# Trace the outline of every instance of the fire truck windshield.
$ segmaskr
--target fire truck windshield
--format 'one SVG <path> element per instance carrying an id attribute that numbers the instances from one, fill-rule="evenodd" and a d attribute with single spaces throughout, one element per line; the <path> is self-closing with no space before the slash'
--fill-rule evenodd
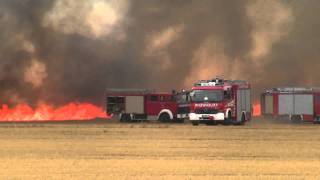
<path id="1" fill-rule="evenodd" d="M 194 102 L 220 102 L 224 99 L 223 98 L 224 95 L 222 90 L 193 90 L 190 94 L 191 100 Z"/>

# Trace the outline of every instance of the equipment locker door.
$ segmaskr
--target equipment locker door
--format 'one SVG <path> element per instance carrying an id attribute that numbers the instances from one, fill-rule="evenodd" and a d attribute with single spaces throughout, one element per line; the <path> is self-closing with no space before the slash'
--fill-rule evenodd
<path id="1" fill-rule="evenodd" d="M 250 90 L 249 90 L 242 89 L 237 91 L 237 121 L 241 121 L 242 112 L 251 112 L 251 99 Z"/>
<path id="2" fill-rule="evenodd" d="M 313 109 L 313 95 L 311 94 L 298 94 L 294 95 L 294 113 L 292 114 L 301 115 L 312 115 L 314 114 Z"/>
<path id="3" fill-rule="evenodd" d="M 132 113 L 143 114 L 144 112 L 144 97 L 142 96 L 126 96 L 125 105 L 125 109 L 126 113 Z"/>
<path id="4" fill-rule="evenodd" d="M 294 113 L 294 95 L 292 94 L 280 94 L 279 97 L 279 102 L 278 100 L 279 106 L 279 115 L 289 115 Z"/>
<path id="5" fill-rule="evenodd" d="M 264 99 L 265 101 L 265 106 L 264 104 L 265 108 L 264 110 L 265 112 L 263 113 L 268 114 L 273 114 L 273 95 L 265 95 Z"/>
<path id="6" fill-rule="evenodd" d="M 241 90 L 237 90 L 237 102 L 236 106 L 237 112 L 236 111 L 237 115 L 237 121 L 240 121 L 241 120 L 242 106 L 241 108 L 242 104 L 241 105 L 242 101 L 242 94 Z"/>

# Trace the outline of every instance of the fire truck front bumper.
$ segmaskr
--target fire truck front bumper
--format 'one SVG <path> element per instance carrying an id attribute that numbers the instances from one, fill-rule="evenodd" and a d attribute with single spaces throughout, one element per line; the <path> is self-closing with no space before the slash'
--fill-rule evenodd
<path id="1" fill-rule="evenodd" d="M 190 113 L 189 116 L 189 120 L 192 121 L 211 121 L 209 120 L 216 121 L 223 121 L 225 120 L 225 116 L 224 113 L 208 114 L 202 114 Z"/>

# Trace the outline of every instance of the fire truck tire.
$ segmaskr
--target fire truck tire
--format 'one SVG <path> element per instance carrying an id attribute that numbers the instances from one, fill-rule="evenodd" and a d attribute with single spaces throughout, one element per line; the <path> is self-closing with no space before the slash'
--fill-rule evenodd
<path id="1" fill-rule="evenodd" d="M 244 112 L 241 117 L 241 121 L 239 122 L 235 122 L 234 125 L 245 125 L 246 120 Z"/>
<path id="2" fill-rule="evenodd" d="M 244 125 L 246 121 L 246 117 L 244 113 L 243 113 L 241 117 L 240 125 Z"/>
<path id="3" fill-rule="evenodd" d="M 192 125 L 194 126 L 198 126 L 199 125 L 199 121 L 192 121 Z"/>
<path id="4" fill-rule="evenodd" d="M 303 119 L 302 121 L 302 116 L 300 115 L 292 115 L 290 118 L 291 122 L 294 123 L 299 124 L 297 123 L 302 123 Z"/>
<path id="5" fill-rule="evenodd" d="M 162 113 L 159 117 L 158 121 L 159 120 L 161 122 L 170 122 L 171 118 L 170 120 L 170 115 L 167 113 Z"/>
<path id="6" fill-rule="evenodd" d="M 131 122 L 132 119 L 131 118 L 130 114 L 122 114 L 120 120 L 120 122 Z"/>
<path id="7" fill-rule="evenodd" d="M 224 120 L 224 125 L 231 125 L 233 121 L 232 118 L 230 110 L 228 113 L 228 117 Z"/>

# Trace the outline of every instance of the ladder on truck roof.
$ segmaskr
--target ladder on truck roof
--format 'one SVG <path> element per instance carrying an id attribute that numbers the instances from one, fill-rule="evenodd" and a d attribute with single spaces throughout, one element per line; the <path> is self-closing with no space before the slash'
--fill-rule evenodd
<path id="1" fill-rule="evenodd" d="M 301 93 L 305 92 L 309 93 L 314 92 L 320 92 L 320 88 L 318 87 L 276 87 L 278 88 L 274 88 L 270 90 L 266 90 L 266 93 L 271 93 L 275 92 L 284 93 Z"/>
<path id="2" fill-rule="evenodd" d="M 156 90 L 142 89 L 128 89 L 112 88 L 108 88 L 107 90 L 106 88 L 106 93 L 121 93 L 136 94 L 143 94 L 154 93 L 155 91 Z"/>
<path id="3" fill-rule="evenodd" d="M 225 80 L 225 82 L 233 85 L 241 85 L 248 84 L 248 82 L 244 80 Z"/>
<path id="4" fill-rule="evenodd" d="M 194 86 L 220 86 L 225 84 L 226 82 L 226 84 L 235 85 L 244 85 L 248 84 L 248 82 L 243 80 L 226 80 L 219 78 L 214 78 L 216 79 L 208 80 L 201 80 L 195 83 L 194 82 Z"/>

